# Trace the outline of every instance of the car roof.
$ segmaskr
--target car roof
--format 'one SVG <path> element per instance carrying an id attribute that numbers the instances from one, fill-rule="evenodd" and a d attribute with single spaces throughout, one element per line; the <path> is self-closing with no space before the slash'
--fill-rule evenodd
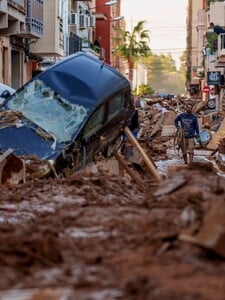
<path id="1" fill-rule="evenodd" d="M 126 90 L 130 91 L 130 84 L 126 77 L 125 77 L 115 69 L 97 58 L 94 57 L 89 54 L 83 52 L 79 52 L 65 58 L 45 71 L 37 75 L 36 77 L 42 80 L 55 91 L 72 102 L 75 103 L 84 105 L 90 108 L 94 108 L 100 104 L 106 99 L 122 90 Z"/>

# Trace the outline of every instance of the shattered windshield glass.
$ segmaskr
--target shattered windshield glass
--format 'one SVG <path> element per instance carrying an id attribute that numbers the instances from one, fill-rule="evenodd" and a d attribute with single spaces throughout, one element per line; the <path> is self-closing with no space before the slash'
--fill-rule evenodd
<path id="1" fill-rule="evenodd" d="M 36 79 L 26 85 L 23 90 L 13 96 L 7 104 L 10 110 L 22 112 L 24 116 L 39 126 L 51 135 L 59 142 L 63 142 L 70 141 L 74 133 L 78 130 L 80 125 L 84 120 L 88 113 L 88 109 L 81 105 L 71 103 L 71 102 L 64 98 L 47 86 L 40 79 Z"/>

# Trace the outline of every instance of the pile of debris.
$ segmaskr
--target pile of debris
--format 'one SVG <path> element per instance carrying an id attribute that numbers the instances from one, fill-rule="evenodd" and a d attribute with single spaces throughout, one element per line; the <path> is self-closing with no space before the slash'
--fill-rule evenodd
<path id="1" fill-rule="evenodd" d="M 145 141 L 147 148 L 151 150 L 152 157 L 157 160 L 160 159 L 167 159 L 168 149 L 176 151 L 177 150 L 174 139 L 176 131 L 174 124 L 174 120 L 177 115 L 185 110 L 185 104 L 191 99 L 181 98 L 177 98 L 166 101 L 159 98 L 150 98 L 150 97 L 143 100 L 145 104 L 140 107 L 138 107 L 139 121 L 140 126 L 137 135 L 137 139 L 143 143 Z M 224 144 L 224 137 L 225 123 L 224 112 L 216 110 L 209 110 L 207 106 L 207 102 L 205 102 L 200 99 L 192 99 L 193 107 L 193 112 L 197 115 L 200 131 L 201 145 L 196 141 L 196 151 L 200 151 L 211 158 L 214 157 L 215 161 L 219 160 L 222 164 L 225 151 L 223 146 Z"/>
<path id="2" fill-rule="evenodd" d="M 166 299 L 207 299 L 223 300 L 225 279 L 225 223 L 224 180 L 216 175 L 212 165 L 204 163 L 181 168 L 173 166 L 168 173 L 168 178 L 156 186 L 149 186 L 145 193 L 141 193 L 129 180 L 102 172 L 93 173 L 83 172 L 74 174 L 66 179 L 45 180 L 29 182 L 22 185 L 2 185 L 0 200 L 0 271 L 2 275 L 0 279 L 0 300 L 17 299 L 77 299 L 81 300 L 94 299 L 121 299 L 125 300 L 138 299 Z"/>
<path id="3" fill-rule="evenodd" d="M 150 178 L 159 182 L 161 179 L 157 171 L 155 161 L 168 159 L 172 151 L 178 154 L 178 148 L 175 142 L 175 137 L 176 129 L 174 125 L 174 120 L 177 115 L 185 110 L 185 103 L 191 99 L 181 98 L 174 98 L 166 100 L 159 98 L 154 98 L 147 97 L 138 99 L 142 104 L 137 107 L 138 117 L 138 127 L 130 134 L 129 128 L 124 129 L 125 134 L 121 143 L 120 147 L 113 151 L 114 162 L 109 164 L 107 159 L 100 154 L 95 157 L 96 166 L 101 166 L 109 171 L 115 163 L 115 159 L 118 163 L 117 172 L 121 172 L 121 168 L 140 184 L 140 181 L 134 173 L 138 171 L 138 177 L 148 174 Z M 197 98 L 192 100 L 194 105 L 193 110 L 197 116 L 199 124 L 201 143 L 196 142 L 196 150 L 201 155 L 208 156 L 209 160 L 214 160 L 222 170 L 225 169 L 225 136 L 224 138 L 225 123 L 224 112 L 213 110 L 208 110 L 206 103 Z M 16 184 L 35 179 L 48 178 L 50 165 L 46 165 L 43 160 L 38 159 L 34 156 L 26 157 L 16 157 L 11 149 L 0 155 L 0 180 L 1 184 L 8 183 Z M 63 176 L 70 174 L 75 170 L 64 170 Z M 135 168 L 134 172 L 130 169 Z"/>
<path id="4" fill-rule="evenodd" d="M 174 150 L 174 118 L 185 106 L 178 99 L 171 105 L 154 99 L 154 104 L 150 99 L 145 108 L 138 109 L 139 117 L 139 128 L 132 133 L 126 126 L 124 138 L 118 151 L 114 151 L 112 157 L 106 160 L 99 154 L 94 163 L 79 171 L 67 170 L 64 178 L 46 178 L 42 162 L 32 157 L 21 158 L 14 155 L 11 149 L 2 154 L 1 159 L 0 232 L 0 272 L 5 275 L 0 277 L 0 300 L 16 299 L 80 299 L 121 299 L 125 300 L 138 299 L 169 299 L 224 299 L 225 271 L 224 261 L 225 257 L 225 182 L 223 177 L 217 175 L 217 170 L 212 162 L 200 163 L 196 162 L 190 165 L 174 164 L 168 167 L 166 178 L 162 181 L 162 176 L 157 172 L 156 161 L 160 159 L 168 159 L 168 150 Z M 222 135 L 224 123 L 223 115 L 219 112 L 206 112 L 199 101 L 195 107 L 201 128 L 207 131 L 204 150 L 212 156 L 223 155 L 224 138 Z"/>

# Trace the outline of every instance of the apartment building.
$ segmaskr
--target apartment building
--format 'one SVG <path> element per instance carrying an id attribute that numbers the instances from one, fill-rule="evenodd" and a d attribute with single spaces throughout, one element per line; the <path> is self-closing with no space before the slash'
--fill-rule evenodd
<path id="1" fill-rule="evenodd" d="M 188 73 L 187 87 L 191 96 L 203 98 L 201 99 L 208 102 L 208 109 L 221 109 L 225 110 L 224 81 L 225 65 L 225 1 L 209 0 L 188 0 L 188 17 L 187 26 L 188 30 L 187 39 L 187 75 Z M 210 24 L 211 22 L 219 26 L 221 33 L 215 33 L 212 27 L 210 29 Z M 211 38 L 213 33 L 214 39 Z"/>
<path id="2" fill-rule="evenodd" d="M 44 23 L 43 34 L 41 38 L 35 43 L 31 44 L 31 52 L 42 57 L 63 57 L 64 53 L 63 23 L 63 14 L 65 7 L 65 5 L 63 10 L 63 2 L 50 0 L 48 1 L 44 1 L 43 6 L 43 17 Z"/>
<path id="3" fill-rule="evenodd" d="M 17 89 L 32 76 L 32 63 L 39 59 L 30 53 L 30 45 L 41 37 L 43 33 L 43 0 L 0 0 L 0 48 L 1 52 L 0 63 L 1 70 L 0 81 Z"/>
<path id="4" fill-rule="evenodd" d="M 205 86 L 208 86 L 210 88 L 208 93 L 206 95 L 210 101 L 215 100 L 215 108 L 225 110 L 225 91 L 224 86 L 225 64 L 225 5 L 225 1 L 208 1 L 207 18 L 207 29 L 211 22 L 220 27 L 224 32 L 217 35 L 217 43 L 215 48 L 211 54 L 206 56 L 205 65 Z"/>
<path id="5" fill-rule="evenodd" d="M 50 0 L 45 2 L 44 3 L 44 30 L 43 37 L 35 43 L 31 45 L 31 52 L 37 55 L 43 57 L 43 62 L 39 63 L 40 69 L 43 70 L 44 66 L 48 66 L 63 57 L 79 51 L 83 51 L 100 58 L 109 64 L 113 64 L 112 57 L 112 49 L 114 33 L 113 26 L 114 17 L 117 16 L 120 10 L 120 1 L 113 0 L 113 1 L 98 0 L 86 1 L 64 0 L 55 1 Z M 102 36 L 101 43 L 100 53 L 96 52 L 93 47 L 93 42 L 98 35 Z M 119 65 L 119 61 L 116 59 L 115 64 Z M 118 23 L 121 20 L 114 20 Z"/>
<path id="6" fill-rule="evenodd" d="M 101 58 L 109 64 L 114 64 L 119 70 L 120 62 L 119 58 L 112 59 L 112 54 L 114 45 L 113 42 L 115 36 L 114 23 L 120 24 L 122 17 L 115 19 L 120 14 L 120 0 L 114 0 L 110 1 L 98 0 L 81 1 L 73 0 L 0 0 L 0 45 L 1 49 L 0 66 L 2 71 L 0 75 L 0 81 L 11 86 L 16 89 L 38 73 L 44 70 L 57 61 L 68 55 L 81 51 L 89 52 L 90 54 Z M 101 53 L 97 53 L 93 47 L 93 42 L 97 35 L 102 35 Z"/>
<path id="7" fill-rule="evenodd" d="M 96 19 L 96 25 L 95 36 L 101 36 L 101 46 L 104 50 L 104 54 L 105 60 L 108 64 L 114 65 L 116 68 L 120 69 L 120 62 L 119 57 L 113 57 L 113 49 L 115 46 L 115 42 L 116 32 L 115 27 L 120 27 L 125 28 L 125 24 L 124 21 L 123 16 L 120 15 L 120 0 L 116 1 L 109 1 L 107 2 L 103 0 L 96 0 L 96 13 L 95 11 Z M 104 3 L 110 3 L 113 5 L 104 5 Z"/>
<path id="8" fill-rule="evenodd" d="M 187 83 L 187 88 L 191 96 L 200 97 L 201 91 L 200 87 L 201 85 L 202 74 L 200 74 L 200 71 L 203 72 L 204 59 L 203 54 L 203 38 L 205 30 L 205 14 L 204 5 L 202 0 L 188 0 L 188 4 L 187 9 L 188 13 L 187 22 L 187 80 L 186 85 Z"/>

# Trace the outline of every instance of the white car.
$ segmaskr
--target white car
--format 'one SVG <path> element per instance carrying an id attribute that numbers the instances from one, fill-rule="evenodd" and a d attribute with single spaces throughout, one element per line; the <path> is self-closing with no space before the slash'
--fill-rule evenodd
<path id="1" fill-rule="evenodd" d="M 0 84 L 0 104 L 7 98 L 15 92 L 16 90 L 5 84 L 1 83 Z"/>

